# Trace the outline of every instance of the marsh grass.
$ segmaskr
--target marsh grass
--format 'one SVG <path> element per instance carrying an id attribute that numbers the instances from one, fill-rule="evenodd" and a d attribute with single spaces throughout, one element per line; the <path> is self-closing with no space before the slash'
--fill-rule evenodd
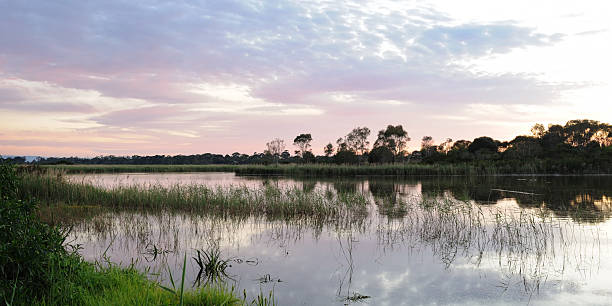
<path id="1" fill-rule="evenodd" d="M 69 174 L 86 173 L 127 173 L 160 172 L 233 172 L 239 175 L 278 175 L 301 176 L 320 176 L 324 177 L 368 175 L 412 176 L 421 175 L 492 175 L 502 173 L 492 162 L 480 162 L 482 163 L 442 164 L 433 164 L 435 165 L 410 163 L 353 165 L 317 164 L 262 165 L 49 165 L 39 166 L 44 170 L 60 170 Z M 520 172 L 532 173 L 530 168 Z"/>
<path id="2" fill-rule="evenodd" d="M 240 166 L 234 165 L 44 165 L 40 166 L 40 170 L 58 170 L 68 174 L 87 173 L 139 173 L 162 172 L 233 172 Z"/>
<path id="3" fill-rule="evenodd" d="M 119 186 L 109 189 L 94 186 L 84 182 L 69 182 L 62 172 L 51 171 L 45 174 L 31 173 L 23 174 L 19 190 L 23 197 L 35 198 L 49 205 L 61 203 L 70 206 L 100 206 L 114 208 L 160 209 L 171 209 L 195 212 L 203 212 L 220 215 L 246 215 L 265 216 L 274 218 L 313 217 L 324 219 L 335 218 L 348 213 L 357 216 L 365 216 L 367 199 L 359 193 L 352 193 L 332 195 L 321 190 L 305 191 L 298 188 L 281 188 L 270 185 L 258 188 L 248 188 L 244 186 L 210 187 L 203 185 L 175 185 L 168 187 L 153 184 L 149 185 L 141 185 Z"/>
<path id="4" fill-rule="evenodd" d="M 466 258 L 477 266 L 481 265 L 483 260 L 496 264 L 506 278 L 500 281 L 500 286 L 504 291 L 514 284 L 521 284 L 523 290 L 530 295 L 535 293 L 548 278 L 561 277 L 566 269 L 587 270 L 597 264 L 600 251 L 600 233 L 597 227 L 580 225 L 569 220 L 556 219 L 543 211 L 533 210 L 509 210 L 478 205 L 470 201 L 461 201 L 445 196 L 397 199 L 400 203 L 396 203 L 390 208 L 388 203 L 379 203 L 379 210 L 386 211 L 400 206 L 405 213 L 403 218 L 388 218 L 379 222 L 378 229 L 379 240 L 385 245 L 395 245 L 400 243 L 416 249 L 428 244 L 433 252 L 446 267 L 450 268 L 458 258 Z"/>

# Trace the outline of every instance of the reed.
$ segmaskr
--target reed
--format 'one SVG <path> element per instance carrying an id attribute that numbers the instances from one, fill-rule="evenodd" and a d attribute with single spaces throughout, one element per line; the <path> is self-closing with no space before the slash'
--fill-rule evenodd
<path id="1" fill-rule="evenodd" d="M 352 165 L 318 164 L 259 165 L 44 165 L 39 168 L 44 169 L 61 170 L 68 174 L 83 173 L 99 173 L 166 172 L 234 172 L 239 175 L 277 175 L 300 176 L 320 176 L 324 177 L 370 175 L 412 176 L 425 175 L 492 175 L 503 173 L 491 162 L 480 162 L 482 163 L 442 164 L 418 164 L 414 163 L 382 164 Z"/>
<path id="2" fill-rule="evenodd" d="M 60 203 L 67 205 L 96 205 L 115 208 L 164 209 L 173 209 L 224 215 L 243 215 L 264 216 L 278 218 L 303 217 L 335 218 L 348 213 L 352 215 L 367 215 L 366 198 L 359 193 L 340 194 L 329 193 L 323 190 L 305 191 L 298 188 L 280 188 L 268 185 L 260 188 L 248 188 L 243 186 L 219 187 L 209 187 L 202 185 L 176 185 L 169 187 L 157 185 L 141 185 L 119 186 L 112 189 L 105 189 L 82 182 L 68 182 L 62 173 L 53 171 L 42 174 L 38 173 L 22 174 L 19 190 L 23 197 L 35 198 L 49 205 Z"/>
<path id="3" fill-rule="evenodd" d="M 41 165 L 39 169 L 46 170 L 59 170 L 69 174 L 84 173 L 129 173 L 136 172 L 140 173 L 157 172 L 233 172 L 241 166 L 231 165 Z"/>

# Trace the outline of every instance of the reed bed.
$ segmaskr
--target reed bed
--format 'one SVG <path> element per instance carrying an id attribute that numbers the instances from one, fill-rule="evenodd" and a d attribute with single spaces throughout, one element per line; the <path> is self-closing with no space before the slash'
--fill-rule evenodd
<path id="1" fill-rule="evenodd" d="M 98 187 L 82 182 L 68 182 L 63 173 L 51 171 L 45 174 L 27 173 L 22 175 L 19 190 L 23 197 L 33 197 L 47 204 L 61 203 L 65 205 L 96 205 L 114 208 L 160 209 L 172 209 L 226 215 L 242 215 L 263 216 L 279 218 L 300 217 L 314 217 L 322 219 L 335 218 L 348 213 L 354 215 L 367 214 L 367 200 L 363 195 L 356 193 L 339 194 L 318 190 L 307 192 L 297 188 L 282 188 L 271 186 L 256 188 L 248 188 L 243 186 L 211 187 L 200 185 L 175 185 L 167 187 L 154 184 L 119 186 L 109 189 Z"/>
<path id="2" fill-rule="evenodd" d="M 423 245 L 429 245 L 442 263 L 449 267 L 459 258 L 469 258 L 475 265 L 480 265 L 483 260 L 498 266 L 508 279 L 499 284 L 504 290 L 511 286 L 520 284 L 527 293 L 537 292 L 541 284 L 549 278 L 562 277 L 565 269 L 587 271 L 599 262 L 601 232 L 597 227 L 578 224 L 569 220 L 556 219 L 542 211 L 532 210 L 507 211 L 493 207 L 483 207 L 468 201 L 461 201 L 443 195 L 439 197 L 399 199 L 393 201 L 386 199 L 376 201 L 379 211 L 387 216 L 386 220 L 381 220 L 377 227 L 378 240 L 383 246 L 406 245 L 412 249 L 422 249 Z"/>
<path id="3" fill-rule="evenodd" d="M 435 165 L 408 163 L 392 164 L 341 165 L 331 164 L 299 164 L 277 165 L 45 165 L 40 167 L 44 169 L 52 169 L 64 171 L 69 174 L 84 173 L 120 173 L 143 172 L 233 172 L 239 175 L 276 175 L 299 176 L 320 176 L 324 177 L 347 176 L 374 175 L 408 176 L 429 175 L 492 175 L 499 174 L 498 169 L 491 163 L 469 164 L 436 164 Z"/>
<path id="4" fill-rule="evenodd" d="M 587 232 L 586 228 L 568 220 L 555 219 L 542 213 L 528 212 L 523 210 L 513 211 L 508 211 L 490 207 L 483 207 L 468 201 L 462 201 L 444 196 L 438 197 L 416 197 L 408 199 L 397 199 L 393 203 L 388 199 L 383 199 L 377 202 L 381 215 L 394 216 L 401 216 L 401 220 L 395 223 L 401 226 L 393 228 L 393 234 L 402 234 L 394 238 L 408 241 L 427 242 L 435 243 L 435 247 L 441 249 L 465 250 L 488 251 L 518 253 L 542 254 L 552 251 L 554 247 L 568 247 L 572 245 L 576 236 Z M 392 223 L 392 218 L 384 222 L 380 221 L 379 231 Z M 388 236 L 384 239 L 389 239 L 394 237 Z M 597 244 L 597 239 L 592 241 Z"/>
<path id="5" fill-rule="evenodd" d="M 43 169 L 58 169 L 70 174 L 85 173 L 122 173 L 145 172 L 233 172 L 240 175 L 279 175 L 328 177 L 345 176 L 378 175 L 401 176 L 445 176 L 450 175 L 473 176 L 509 175 L 518 174 L 597 174 L 611 174 L 610 168 L 589 166 L 583 167 L 583 163 L 552 159 L 537 159 L 532 161 L 514 160 L 476 160 L 461 162 L 428 164 L 424 163 L 407 162 L 387 164 L 333 164 L 327 163 L 305 164 L 245 164 L 241 165 L 223 164 L 209 164 L 201 165 L 189 164 L 181 165 L 175 164 L 121 165 L 123 164 L 109 165 L 88 164 L 68 165 L 37 165 L 24 167 L 39 167 Z"/>
<path id="6" fill-rule="evenodd" d="M 43 165 L 39 167 L 44 170 L 57 170 L 62 171 L 68 174 L 89 173 L 132 173 L 175 172 L 233 172 L 241 166 L 233 165 L 87 165 Z"/>

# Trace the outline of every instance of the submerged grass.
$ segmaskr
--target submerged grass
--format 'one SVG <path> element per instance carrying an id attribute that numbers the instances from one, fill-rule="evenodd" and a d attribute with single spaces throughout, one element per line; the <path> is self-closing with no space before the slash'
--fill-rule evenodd
<path id="1" fill-rule="evenodd" d="M 532 294 L 538 291 L 541 284 L 549 278 L 562 277 L 565 269 L 585 269 L 598 259 L 600 238 L 598 229 L 574 223 L 568 220 L 560 220 L 535 209 L 533 211 L 521 210 L 516 211 L 493 207 L 484 207 L 469 201 L 460 201 L 443 195 L 438 197 L 398 199 L 394 204 L 384 201 L 377 202 L 378 209 L 383 214 L 387 212 L 389 219 L 380 222 L 377 229 L 379 240 L 386 245 L 401 243 L 416 247 L 428 244 L 443 264 L 450 266 L 459 258 L 468 258 L 477 265 L 487 258 L 495 260 L 502 271 L 509 279 L 520 278 L 515 282 L 508 282 L 501 284 L 507 287 L 513 283 L 522 285 L 527 293 Z M 401 211 L 402 218 L 393 218 L 396 211 Z"/>
<path id="2" fill-rule="evenodd" d="M 202 185 L 176 185 L 169 187 L 158 185 L 141 185 L 119 186 L 109 189 L 98 187 L 82 182 L 69 182 L 62 173 L 53 171 L 46 173 L 26 173 L 22 175 L 19 191 L 23 197 L 33 197 L 47 204 L 84 205 L 97 205 L 115 208 L 173 209 L 225 215 L 245 215 L 264 216 L 277 218 L 300 217 L 335 218 L 348 212 L 353 215 L 367 215 L 367 200 L 363 195 L 356 193 L 336 194 L 318 190 L 308 192 L 298 188 L 280 188 L 268 185 L 260 188 L 249 188 L 242 186 L 219 187 L 213 188 Z"/>

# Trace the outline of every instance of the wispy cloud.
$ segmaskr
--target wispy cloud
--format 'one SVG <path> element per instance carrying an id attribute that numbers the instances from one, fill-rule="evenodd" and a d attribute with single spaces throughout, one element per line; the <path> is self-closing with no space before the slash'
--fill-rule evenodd
<path id="1" fill-rule="evenodd" d="M 186 143 L 185 138 L 201 137 L 223 145 L 247 136 L 253 142 L 240 147 L 248 150 L 272 137 L 290 135 L 307 128 L 314 121 L 328 122 L 329 129 L 318 126 L 310 127 L 315 132 L 338 137 L 350 126 L 364 123 L 384 125 L 384 120 L 402 120 L 417 111 L 426 116 L 440 113 L 434 108 L 444 108 L 449 116 L 456 116 L 473 105 L 550 105 L 572 84 L 546 81 L 531 73 L 491 73 L 470 69 L 465 63 L 535 48 L 552 48 L 568 39 L 568 33 L 544 31 L 513 21 L 477 22 L 454 19 L 451 12 L 442 12 L 426 2 L 394 2 L 276 1 L 199 1 L 167 3 L 152 0 L 135 2 L 103 1 L 16 1 L 0 3 L 0 109 L 24 116 L 31 114 L 58 114 L 63 129 L 94 131 L 105 138 L 137 131 L 155 138 L 159 144 Z M 3 129 L 16 132 L 26 130 L 48 132 L 48 127 L 36 126 L 31 119 L 27 125 L 3 124 Z M 236 149 L 202 145 L 192 145 L 190 152 L 215 149 L 227 152 Z"/>

